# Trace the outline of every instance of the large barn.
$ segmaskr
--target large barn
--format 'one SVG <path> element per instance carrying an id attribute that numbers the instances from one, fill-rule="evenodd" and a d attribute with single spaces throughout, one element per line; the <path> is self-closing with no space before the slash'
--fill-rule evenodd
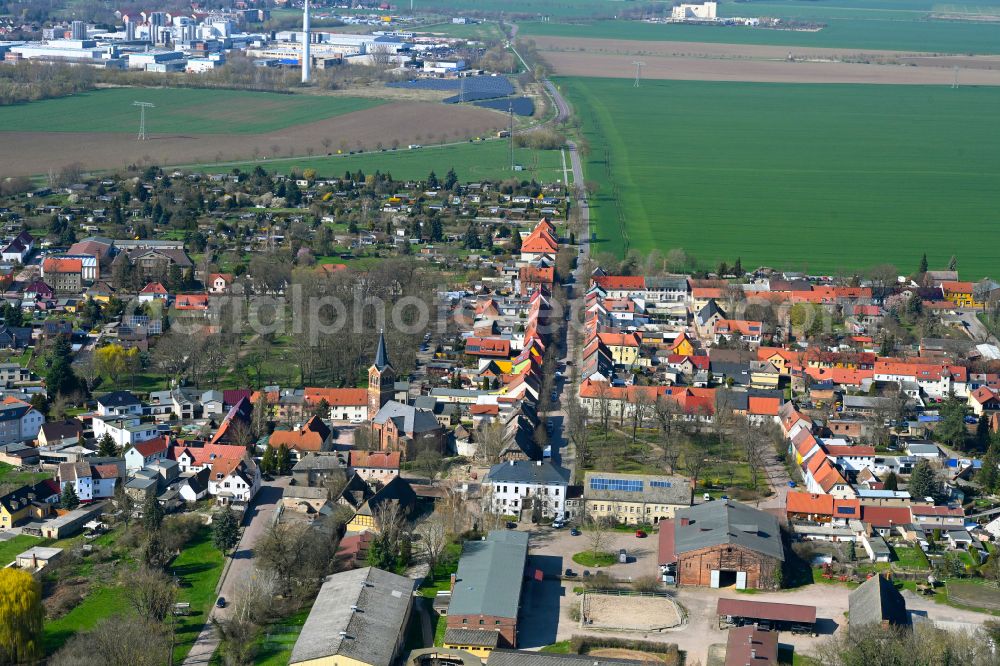
<path id="1" fill-rule="evenodd" d="M 772 515 L 740 503 L 726 500 L 709 502 L 677 511 L 674 520 L 661 522 L 659 563 L 665 575 L 670 576 L 680 585 L 726 587 L 735 585 L 737 589 L 771 589 L 779 586 L 778 572 L 784 560 L 782 541 L 777 519 Z"/>

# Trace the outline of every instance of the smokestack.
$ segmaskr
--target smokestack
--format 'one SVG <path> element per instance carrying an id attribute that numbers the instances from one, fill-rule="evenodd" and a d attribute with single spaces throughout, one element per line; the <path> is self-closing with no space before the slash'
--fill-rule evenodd
<path id="1" fill-rule="evenodd" d="M 303 30 L 302 70 L 302 83 L 308 83 L 310 79 L 311 58 L 310 49 L 310 27 L 309 0 L 304 0 Z"/>

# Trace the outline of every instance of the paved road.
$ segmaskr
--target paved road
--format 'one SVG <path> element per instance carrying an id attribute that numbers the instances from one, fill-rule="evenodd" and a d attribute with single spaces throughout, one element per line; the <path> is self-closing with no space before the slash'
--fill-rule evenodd
<path id="1" fill-rule="evenodd" d="M 974 311 L 965 310 L 958 313 L 958 318 L 963 324 L 968 335 L 977 343 L 986 343 L 1000 346 L 1000 341 L 994 336 L 992 336 L 976 315 Z"/>
<path id="2" fill-rule="evenodd" d="M 247 512 L 244 518 L 245 527 L 240 541 L 232 556 L 232 560 L 223 580 L 219 596 L 232 600 L 235 596 L 239 585 L 251 571 L 253 563 L 252 554 L 253 548 L 261 539 L 272 522 L 284 491 L 290 481 L 290 477 L 283 477 L 275 481 L 264 483 L 256 496 L 254 504 Z M 219 640 L 211 623 L 207 621 L 182 666 L 206 666 L 210 661 L 219 644 Z M 213 608 L 208 619 L 214 617 L 225 618 L 231 610 L 231 606 L 224 609 Z"/>

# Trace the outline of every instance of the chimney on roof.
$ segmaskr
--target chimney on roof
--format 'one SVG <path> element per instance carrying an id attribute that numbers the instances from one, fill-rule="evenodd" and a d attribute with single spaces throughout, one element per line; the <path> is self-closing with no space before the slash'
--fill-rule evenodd
<path id="1" fill-rule="evenodd" d="M 690 523 L 690 519 L 686 517 L 682 517 L 680 520 L 680 525 L 683 526 L 688 526 Z"/>

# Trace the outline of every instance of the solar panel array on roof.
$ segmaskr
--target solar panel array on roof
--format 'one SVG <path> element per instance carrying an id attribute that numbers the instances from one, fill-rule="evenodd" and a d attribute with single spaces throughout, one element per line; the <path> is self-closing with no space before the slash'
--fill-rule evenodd
<path id="1" fill-rule="evenodd" d="M 650 486 L 656 488 L 667 488 L 672 487 L 672 482 L 667 481 L 655 480 L 650 480 Z"/>
<path id="2" fill-rule="evenodd" d="M 611 479 L 599 477 L 590 478 L 590 486 L 592 490 L 603 490 L 633 492 L 643 492 L 643 482 L 640 480 L 626 479 Z"/>

